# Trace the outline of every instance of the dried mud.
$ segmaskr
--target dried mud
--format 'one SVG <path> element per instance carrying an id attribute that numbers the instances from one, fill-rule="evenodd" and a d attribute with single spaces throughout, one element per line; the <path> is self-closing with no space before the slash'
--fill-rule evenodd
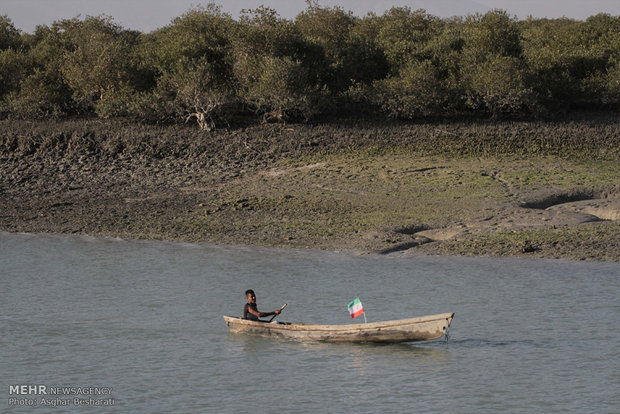
<path id="1" fill-rule="evenodd" d="M 267 125 L 231 128 L 206 135 L 189 127 L 161 127 L 138 125 L 125 121 L 76 120 L 53 123 L 0 122 L 0 231 L 74 233 L 116 237 L 288 246 L 387 254 L 398 252 L 433 254 L 521 256 L 611 261 L 620 261 L 620 176 L 618 122 L 590 118 L 572 122 L 505 122 L 398 124 L 347 123 L 312 125 Z"/>

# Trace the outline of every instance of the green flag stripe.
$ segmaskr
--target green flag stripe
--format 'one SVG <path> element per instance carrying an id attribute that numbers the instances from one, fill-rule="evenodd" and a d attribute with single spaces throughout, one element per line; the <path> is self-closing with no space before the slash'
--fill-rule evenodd
<path id="1" fill-rule="evenodd" d="M 355 299 L 349 303 L 347 304 L 348 308 L 354 307 L 353 306 L 356 304 L 360 302 L 360 298 L 359 297 Z"/>

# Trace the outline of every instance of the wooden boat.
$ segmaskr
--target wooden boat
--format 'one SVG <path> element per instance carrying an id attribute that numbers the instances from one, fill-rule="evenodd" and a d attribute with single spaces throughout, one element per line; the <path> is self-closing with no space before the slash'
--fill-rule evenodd
<path id="1" fill-rule="evenodd" d="M 230 316 L 223 316 L 225 321 L 229 328 L 231 333 L 241 333 L 289 339 L 334 342 L 364 342 L 391 343 L 421 341 L 431 340 L 440 338 L 446 334 L 455 313 L 445 313 L 434 315 L 398 320 L 358 324 L 336 325 L 316 325 L 296 323 L 278 323 L 258 322 Z"/>

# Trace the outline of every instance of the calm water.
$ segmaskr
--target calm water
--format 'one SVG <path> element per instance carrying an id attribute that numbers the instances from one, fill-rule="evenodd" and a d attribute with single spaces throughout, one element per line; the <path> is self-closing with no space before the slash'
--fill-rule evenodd
<path id="1" fill-rule="evenodd" d="M 2 412 L 176 413 L 205 412 L 404 412 L 495 413 L 499 412 L 620 413 L 620 264 L 510 259 L 420 257 L 401 255 L 379 257 L 292 250 L 110 240 L 80 237 L 0 234 L 0 370 L 2 381 Z M 260 310 L 269 311 L 289 303 L 279 319 L 312 323 L 352 323 L 345 305 L 360 295 L 370 322 L 456 311 L 448 344 L 444 340 L 414 345 L 352 345 L 292 342 L 229 334 L 221 315 L 239 315 L 245 302 L 243 291 L 254 287 Z M 74 404 L 64 407 L 27 407 L 8 403 L 10 398 L 35 399 L 113 399 L 114 406 L 81 407 Z M 11 386 L 24 384 L 106 390 L 111 394 L 10 395 Z"/>

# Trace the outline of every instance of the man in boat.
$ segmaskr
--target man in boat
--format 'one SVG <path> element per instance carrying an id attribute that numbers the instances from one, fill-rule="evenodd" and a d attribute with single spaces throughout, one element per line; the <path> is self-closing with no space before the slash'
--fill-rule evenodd
<path id="1" fill-rule="evenodd" d="M 268 322 L 258 319 L 261 317 L 265 317 L 273 315 L 279 315 L 281 312 L 281 310 L 276 310 L 272 312 L 259 312 L 257 308 L 256 300 L 256 296 L 253 290 L 250 289 L 245 292 L 247 300 L 247 302 L 244 307 L 243 314 L 243 318 L 249 320 L 263 322 Z"/>

